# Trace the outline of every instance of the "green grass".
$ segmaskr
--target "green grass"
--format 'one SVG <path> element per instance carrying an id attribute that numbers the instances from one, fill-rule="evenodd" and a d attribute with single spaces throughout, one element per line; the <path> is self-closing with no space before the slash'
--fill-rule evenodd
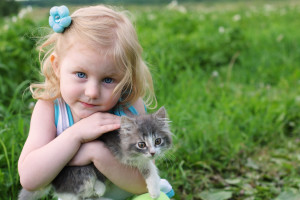
<path id="1" fill-rule="evenodd" d="M 300 169 L 299 124 L 300 114 L 300 43 L 300 20 L 300 3 L 296 1 L 269 2 L 185 4 L 186 12 L 151 6 L 144 7 L 134 6 L 127 8 L 134 14 L 139 38 L 144 50 L 144 56 L 152 71 L 159 106 L 164 105 L 168 111 L 174 136 L 174 147 L 168 161 L 158 161 L 162 177 L 166 177 L 171 183 L 176 193 L 175 199 L 201 199 L 205 200 L 222 199 L 271 199 L 282 200 L 297 199 L 300 195 L 300 180 L 298 176 Z M 0 37 L 0 43 L 17 47 L 13 52 L 24 52 L 23 60 L 13 58 L 7 59 L 7 49 L 0 45 L 0 72 L 9 74 L 0 77 L 0 93 L 7 98 L 0 100 L 0 199 L 15 199 L 20 188 L 17 170 L 17 161 L 28 131 L 31 111 L 29 107 L 31 99 L 28 93 L 22 96 L 22 92 L 28 85 L 28 81 L 37 80 L 36 73 L 30 73 L 38 68 L 36 63 L 37 55 L 33 49 L 34 39 L 28 36 L 41 24 L 47 27 L 46 18 L 39 22 L 26 22 L 9 23 L 14 33 L 5 32 Z M 23 37 L 24 43 L 9 43 L 8 36 L 16 39 Z M 3 30 L 4 23 L 0 22 L 0 30 Z M 17 92 L 11 92 L 18 88 Z"/>

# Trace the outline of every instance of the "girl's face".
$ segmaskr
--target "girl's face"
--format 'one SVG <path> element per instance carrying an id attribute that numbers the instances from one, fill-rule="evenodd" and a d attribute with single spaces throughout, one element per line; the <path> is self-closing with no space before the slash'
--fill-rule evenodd
<path id="1" fill-rule="evenodd" d="M 113 96 L 114 89 L 124 76 L 117 69 L 117 68 L 112 60 L 109 56 L 103 56 L 96 51 L 79 42 L 76 43 L 70 47 L 58 64 L 58 68 L 55 70 L 60 79 L 60 88 L 62 97 L 69 106 L 70 106 L 75 123 L 76 122 L 83 118 L 87 117 L 96 112 L 106 112 L 113 108 L 117 103 L 121 95 L 121 91 Z"/>

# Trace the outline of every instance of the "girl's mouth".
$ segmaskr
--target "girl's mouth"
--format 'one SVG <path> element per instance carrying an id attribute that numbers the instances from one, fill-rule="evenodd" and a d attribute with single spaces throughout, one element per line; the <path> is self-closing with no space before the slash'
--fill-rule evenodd
<path id="1" fill-rule="evenodd" d="M 95 106 L 95 105 L 83 102 L 80 103 L 85 107 L 86 107 L 90 108 Z"/>

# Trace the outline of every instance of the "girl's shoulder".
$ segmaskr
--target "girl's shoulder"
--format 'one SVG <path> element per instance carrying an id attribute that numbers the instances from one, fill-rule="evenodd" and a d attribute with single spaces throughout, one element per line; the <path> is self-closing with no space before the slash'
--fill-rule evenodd
<path id="1" fill-rule="evenodd" d="M 135 108 L 135 109 L 138 113 L 140 115 L 146 114 L 146 110 L 144 102 L 142 99 L 143 98 L 139 98 L 136 102 L 134 102 L 131 106 Z"/>
<path id="2" fill-rule="evenodd" d="M 51 140 L 56 136 L 56 128 L 54 124 L 54 105 L 52 101 L 40 100 L 38 100 L 35 105 L 32 113 L 29 133 L 28 140 L 36 141 L 34 142 L 40 144 L 34 144 L 38 146 L 50 141 Z"/>
<path id="3" fill-rule="evenodd" d="M 52 124 L 54 121 L 54 105 L 53 101 L 42 100 L 38 100 L 35 104 L 33 112 L 32 111 L 31 121 L 34 122 L 36 126 L 44 125 L 48 124 L 52 125 Z M 30 124 L 33 125 L 33 123 Z"/>
<path id="4" fill-rule="evenodd" d="M 34 108 L 33 113 L 37 112 L 40 113 L 49 113 L 54 112 L 54 103 L 53 101 L 43 100 L 38 100 L 35 104 Z"/>
<path id="5" fill-rule="evenodd" d="M 142 115 L 146 113 L 146 108 L 144 103 L 142 99 L 143 98 L 139 98 L 136 102 L 129 104 L 125 105 L 127 106 L 122 105 L 118 105 L 110 112 L 113 114 L 120 116 L 124 115 L 129 116 Z"/>

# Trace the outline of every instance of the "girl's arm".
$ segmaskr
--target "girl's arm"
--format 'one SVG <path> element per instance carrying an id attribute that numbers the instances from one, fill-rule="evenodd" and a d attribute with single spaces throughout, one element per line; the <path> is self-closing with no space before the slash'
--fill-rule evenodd
<path id="1" fill-rule="evenodd" d="M 136 168 L 129 167 L 119 162 L 108 149 L 103 142 L 99 141 L 91 141 L 93 142 L 86 143 L 81 146 L 79 151 L 69 164 L 72 165 L 86 165 L 92 160 L 97 169 L 116 185 L 122 189 L 135 194 L 139 194 L 147 192 L 146 184 L 144 179 L 140 173 Z M 133 104 L 133 105 L 140 114 L 145 114 L 144 102 L 140 99 Z"/>
<path id="2" fill-rule="evenodd" d="M 122 189 L 134 194 L 141 194 L 147 192 L 145 180 L 137 169 L 132 167 L 129 167 L 119 162 L 113 155 L 103 142 L 95 140 L 82 145 L 76 155 L 71 161 L 68 165 L 75 166 L 80 166 L 89 164 L 92 161 L 98 170 L 113 183 Z"/>
<path id="3" fill-rule="evenodd" d="M 38 100 L 34 109 L 31 120 L 29 134 L 19 159 L 18 164 L 18 168 L 20 177 L 20 181 L 23 187 L 28 190 L 36 190 L 49 184 L 77 152 L 83 142 L 85 142 L 93 140 L 106 132 L 119 128 L 119 119 L 107 114 L 96 113 L 75 124 L 66 130 L 58 137 L 56 137 L 56 129 L 54 121 L 54 107 L 53 102 L 48 101 Z"/>
<path id="4" fill-rule="evenodd" d="M 71 161 L 68 165 L 75 166 L 80 166 L 89 164 L 92 161 L 98 170 L 113 183 L 122 189 L 134 194 L 141 194 L 147 192 L 145 180 L 137 169 L 132 167 L 129 167 L 119 162 L 113 155 L 103 142 L 95 140 L 82 145 L 76 155 Z"/>
<path id="5" fill-rule="evenodd" d="M 131 193 L 136 194 L 146 193 L 147 189 L 145 181 L 143 177 L 137 168 L 129 167 L 119 162 L 106 147 L 102 147 L 105 145 L 102 142 L 102 145 L 95 146 L 95 148 L 103 149 L 100 154 L 95 154 L 92 158 L 94 164 L 97 168 L 100 171 L 113 183 L 119 187 Z M 139 114 L 145 114 L 145 110 L 143 101 L 141 98 L 133 104 L 134 108 L 137 110 Z M 96 150 L 92 152 L 100 152 Z M 126 109 L 125 112 L 126 114 Z"/>
<path id="6" fill-rule="evenodd" d="M 97 169 L 103 174 L 113 183 L 122 189 L 134 194 L 139 194 L 146 193 L 147 189 L 145 181 L 143 177 L 137 168 L 130 167 L 123 164 L 119 162 L 105 146 L 105 144 L 99 141 L 98 144 L 94 145 L 95 152 L 97 152 L 101 151 L 101 154 L 95 154 L 95 157 L 92 157 L 93 162 Z"/>

